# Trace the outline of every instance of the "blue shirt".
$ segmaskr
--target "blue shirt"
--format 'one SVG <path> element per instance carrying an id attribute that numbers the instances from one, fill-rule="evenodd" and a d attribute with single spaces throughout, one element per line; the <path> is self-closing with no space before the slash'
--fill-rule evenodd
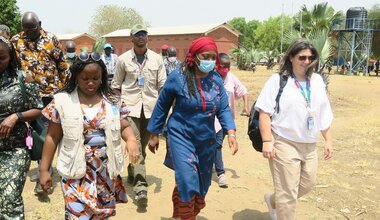
<path id="1" fill-rule="evenodd" d="M 223 85 L 222 79 L 217 72 L 211 71 L 205 78 L 198 78 L 194 84 L 197 91 L 196 98 L 189 95 L 188 88 L 185 76 L 179 68 L 169 75 L 160 94 L 147 128 L 151 132 L 157 134 L 161 133 L 163 128 L 169 111 L 175 98 L 175 105 L 168 121 L 167 126 L 168 134 L 175 133 L 188 137 L 192 140 L 197 141 L 201 141 L 215 139 L 215 131 L 214 126 L 215 116 L 218 118 L 224 130 L 236 129 L 235 125 L 229 105 L 226 91 Z"/>

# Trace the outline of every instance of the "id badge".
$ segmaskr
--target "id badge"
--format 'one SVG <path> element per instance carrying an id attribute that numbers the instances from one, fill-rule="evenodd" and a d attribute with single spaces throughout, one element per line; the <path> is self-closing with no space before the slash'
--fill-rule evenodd
<path id="1" fill-rule="evenodd" d="M 310 116 L 307 118 L 307 126 L 308 130 L 313 130 L 314 128 L 314 117 Z"/>
<path id="2" fill-rule="evenodd" d="M 138 85 L 140 86 L 144 86 L 144 84 L 145 80 L 143 75 L 139 75 L 138 78 Z"/>
<path id="3" fill-rule="evenodd" d="M 307 127 L 309 131 L 313 130 L 315 126 L 315 111 L 311 110 L 312 109 L 308 107 L 307 109 L 308 113 L 307 122 Z"/>

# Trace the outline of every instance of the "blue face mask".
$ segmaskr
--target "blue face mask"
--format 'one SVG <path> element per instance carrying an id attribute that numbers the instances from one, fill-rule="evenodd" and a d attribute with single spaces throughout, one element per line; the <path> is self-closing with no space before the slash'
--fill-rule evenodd
<path id="1" fill-rule="evenodd" d="M 70 53 L 66 53 L 66 55 L 67 57 L 72 59 L 73 58 L 76 56 L 76 53 L 74 52 Z"/>
<path id="2" fill-rule="evenodd" d="M 216 64 L 216 61 L 214 60 L 200 60 L 199 58 L 197 59 L 201 62 L 200 63 L 198 66 L 199 70 L 204 73 L 208 73 L 213 70 Z"/>

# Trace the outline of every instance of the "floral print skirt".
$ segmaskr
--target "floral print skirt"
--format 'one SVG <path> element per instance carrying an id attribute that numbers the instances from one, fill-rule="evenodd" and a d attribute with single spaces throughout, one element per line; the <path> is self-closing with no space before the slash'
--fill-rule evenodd
<path id="1" fill-rule="evenodd" d="M 62 178 L 61 185 L 64 196 L 65 204 L 65 219 L 93 219 L 91 220 L 100 219 L 104 219 L 116 214 L 115 209 L 116 203 L 127 203 L 127 197 L 120 175 L 115 179 L 111 179 L 108 173 L 106 166 L 108 159 L 106 152 L 106 146 L 93 146 L 85 145 L 86 155 L 85 154 L 87 168 L 86 175 L 80 179 L 70 179 Z"/>

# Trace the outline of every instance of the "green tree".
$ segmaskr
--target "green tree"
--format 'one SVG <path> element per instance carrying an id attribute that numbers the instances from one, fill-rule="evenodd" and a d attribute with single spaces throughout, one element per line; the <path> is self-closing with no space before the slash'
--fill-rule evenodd
<path id="1" fill-rule="evenodd" d="M 329 7 L 327 2 L 325 2 L 314 5 L 313 8 L 309 11 L 305 4 L 302 6 L 300 11 L 294 18 L 295 22 L 294 23 L 294 27 L 296 30 L 300 30 L 300 26 L 302 26 L 301 29 L 302 36 L 306 36 L 309 33 L 325 29 L 330 31 L 333 24 L 337 21 L 343 21 L 345 15 L 340 11 L 336 12 L 330 5 Z"/>
<path id="2" fill-rule="evenodd" d="M 21 29 L 21 15 L 19 9 L 17 5 L 17 1 L 15 0 L 0 0 L 0 24 L 2 24 L 6 25 L 10 28 L 11 32 L 11 35 L 18 33 Z"/>
<path id="3" fill-rule="evenodd" d="M 368 14 L 368 18 L 371 19 L 375 19 L 375 28 L 378 29 L 374 31 L 373 39 L 372 44 L 372 51 L 373 55 L 372 56 L 377 59 L 380 59 L 380 4 L 375 4 L 369 9 Z"/>
<path id="4" fill-rule="evenodd" d="M 229 24 L 239 31 L 242 35 L 239 36 L 239 42 L 240 46 L 242 46 L 246 48 L 253 48 L 253 44 L 255 40 L 255 30 L 260 26 L 260 22 L 257 20 L 252 20 L 248 22 L 247 23 L 244 17 L 236 17 L 229 21 L 228 20 L 228 24 Z"/>
<path id="5" fill-rule="evenodd" d="M 98 7 L 90 22 L 89 32 L 94 35 L 98 37 L 117 30 L 122 29 L 130 28 L 134 25 L 140 23 L 145 23 L 143 18 L 138 12 L 131 8 L 128 8 L 116 5 L 103 5 Z"/>
<path id="6" fill-rule="evenodd" d="M 311 42 L 318 52 L 319 56 L 319 67 L 321 67 L 325 65 L 331 65 L 332 59 L 334 55 L 334 49 L 335 49 L 334 45 L 336 44 L 334 36 L 330 35 L 329 34 L 328 30 L 324 29 L 325 30 L 320 30 L 308 33 L 307 35 L 303 37 L 307 39 Z M 294 31 L 292 32 L 288 32 L 285 36 L 285 40 L 286 44 L 289 44 L 298 38 L 302 38 L 301 33 L 300 35 L 299 31 Z"/>
<path id="7" fill-rule="evenodd" d="M 104 47 L 103 49 L 105 42 L 106 44 L 106 41 L 104 37 L 99 37 L 96 42 L 94 42 L 93 46 L 93 50 L 94 52 L 103 53 L 104 49 Z"/>
<path id="8" fill-rule="evenodd" d="M 380 23 L 380 4 L 376 4 L 374 5 L 369 9 L 368 14 L 368 18 L 373 19 L 379 20 L 376 22 Z M 378 28 L 380 28 L 379 26 Z"/>
<path id="9" fill-rule="evenodd" d="M 248 50 L 244 48 L 235 48 L 231 50 L 232 58 L 236 63 L 239 70 L 246 70 L 248 69 L 250 64 L 252 63 L 256 63 L 262 58 L 265 56 L 264 52 L 259 51 L 254 49 L 248 49 Z"/>
<path id="10" fill-rule="evenodd" d="M 266 20 L 259 26 L 255 32 L 256 40 L 255 42 L 259 50 L 268 51 L 272 51 L 270 55 L 276 56 L 280 53 L 281 49 L 282 27 L 282 22 L 283 20 L 284 28 L 284 32 L 285 34 L 285 30 L 289 30 L 290 28 L 291 22 L 291 18 L 288 16 L 279 16 L 275 17 L 270 17 Z M 283 45 L 283 48 L 285 48 L 285 45 Z"/>

